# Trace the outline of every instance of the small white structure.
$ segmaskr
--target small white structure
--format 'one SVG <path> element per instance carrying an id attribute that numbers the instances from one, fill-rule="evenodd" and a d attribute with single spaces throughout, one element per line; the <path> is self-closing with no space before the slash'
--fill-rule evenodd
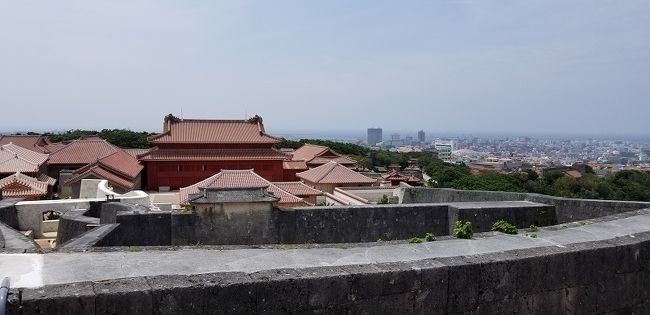
<path id="1" fill-rule="evenodd" d="M 124 203 L 141 205 L 149 207 L 151 204 L 148 193 L 138 190 L 123 194 L 114 193 L 108 185 L 108 180 L 83 179 L 81 189 L 83 193 L 79 199 L 46 200 L 32 201 L 23 201 L 16 203 L 19 229 L 25 231 L 32 230 L 36 238 L 43 238 L 43 213 L 51 211 L 63 214 L 71 210 L 80 209 L 89 209 L 91 201 L 103 201 L 107 199 L 112 199 Z M 50 232 L 51 228 L 46 229 Z"/>

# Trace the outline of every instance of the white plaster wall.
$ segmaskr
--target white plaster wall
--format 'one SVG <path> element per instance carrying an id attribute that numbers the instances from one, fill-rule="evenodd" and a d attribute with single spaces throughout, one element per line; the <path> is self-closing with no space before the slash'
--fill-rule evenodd
<path id="1" fill-rule="evenodd" d="M 122 195 L 114 193 L 108 186 L 108 180 L 83 179 L 80 191 L 80 199 L 47 200 L 31 201 L 20 201 L 16 205 L 19 227 L 20 230 L 32 230 L 37 239 L 43 237 L 41 228 L 42 224 L 42 213 L 49 211 L 56 211 L 62 213 L 72 210 L 79 209 L 88 209 L 91 201 L 102 201 L 106 200 L 106 194 L 110 195 L 124 203 L 146 206 L 151 206 L 149 195 L 142 191 L 133 191 Z"/>
<path id="2" fill-rule="evenodd" d="M 44 212 L 51 211 L 61 212 L 62 214 L 75 209 L 89 209 L 89 202 L 93 199 L 65 199 L 63 200 L 50 200 L 28 201 L 22 201 L 17 203 L 16 205 L 19 227 L 19 229 L 24 231 L 28 230 L 32 230 L 36 238 L 41 238 L 43 237 L 41 229 L 42 215 Z"/>

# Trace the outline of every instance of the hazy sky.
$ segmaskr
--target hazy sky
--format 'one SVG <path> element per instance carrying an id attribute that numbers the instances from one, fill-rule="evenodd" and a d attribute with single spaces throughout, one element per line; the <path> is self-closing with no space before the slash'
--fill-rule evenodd
<path id="1" fill-rule="evenodd" d="M 189 118 L 238 119 L 255 114 L 262 115 L 269 130 L 362 130 L 373 125 L 395 130 L 424 130 L 446 132 L 590 133 L 650 133 L 650 0 L 576 1 L 566 0 L 468 1 L 275 1 L 28 1 L 0 0 L 0 130 L 44 130 L 82 128 L 121 128 L 160 131 L 164 115 L 171 112 Z"/>

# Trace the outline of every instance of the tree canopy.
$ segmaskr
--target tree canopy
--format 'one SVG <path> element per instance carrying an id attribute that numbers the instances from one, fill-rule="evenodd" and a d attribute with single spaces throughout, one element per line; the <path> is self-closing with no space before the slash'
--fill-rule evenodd
<path id="1" fill-rule="evenodd" d="M 74 129 L 76 130 L 70 130 L 60 134 L 45 134 L 54 142 L 69 141 L 78 139 L 87 136 L 97 136 L 106 140 L 110 143 L 123 148 L 149 148 L 150 146 L 146 138 L 153 134 L 152 133 L 144 132 L 139 132 L 123 129 L 104 129 L 100 131 Z"/>
<path id="2" fill-rule="evenodd" d="M 551 171 L 541 177 L 533 171 L 527 171 L 504 174 L 495 172 L 473 175 L 467 166 L 462 164 L 458 165 L 446 163 L 435 159 L 424 168 L 425 173 L 431 177 L 431 186 L 467 190 L 478 190 L 524 192 L 538 193 L 563 197 L 575 198 L 650 201 L 650 174 L 634 170 L 624 170 L 605 176 L 599 176 L 589 172 L 578 178 L 570 177 L 559 171 Z"/>

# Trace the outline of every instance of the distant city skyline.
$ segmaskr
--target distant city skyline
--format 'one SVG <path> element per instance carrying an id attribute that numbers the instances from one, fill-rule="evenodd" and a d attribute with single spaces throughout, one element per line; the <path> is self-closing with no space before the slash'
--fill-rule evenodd
<path id="1" fill-rule="evenodd" d="M 650 29 L 646 23 L 650 12 L 650 2 L 638 0 L 620 1 L 466 1 L 328 1 L 324 2 L 278 1 L 177 2 L 9 1 L 0 4 L 0 40 L 6 49 L 0 50 L 0 96 L 4 130 L 49 130 L 121 128 L 158 131 L 162 117 L 169 112 L 191 118 L 236 119 L 259 114 L 268 122 L 269 130 L 362 130 L 375 125 L 387 130 L 422 129 L 430 133 L 589 134 L 650 134 L 647 119 L 650 115 Z"/>

